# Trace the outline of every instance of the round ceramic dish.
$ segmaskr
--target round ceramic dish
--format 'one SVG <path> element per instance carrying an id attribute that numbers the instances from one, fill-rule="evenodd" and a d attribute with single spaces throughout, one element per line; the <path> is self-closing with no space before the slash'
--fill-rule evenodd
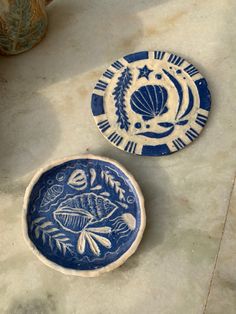
<path id="1" fill-rule="evenodd" d="M 24 200 L 24 233 L 27 241 L 35 254 L 46 264 L 64 273 L 68 274 L 92 277 L 116 268 L 125 262 L 136 250 L 141 240 L 145 226 L 145 214 L 143 197 L 140 189 L 134 178 L 118 163 L 110 159 L 91 155 L 84 155 L 68 158 L 52 163 L 38 171 L 27 188 Z"/>
<path id="2" fill-rule="evenodd" d="M 98 127 L 104 136 L 114 145 L 120 149 L 130 153 L 149 156 L 156 156 L 167 155 L 180 150 L 197 138 L 207 121 L 211 104 L 210 95 L 206 81 L 194 66 L 181 57 L 174 54 L 160 51 L 149 52 L 144 51 L 129 55 L 113 63 L 103 74 L 96 85 L 92 97 L 92 111 Z"/>

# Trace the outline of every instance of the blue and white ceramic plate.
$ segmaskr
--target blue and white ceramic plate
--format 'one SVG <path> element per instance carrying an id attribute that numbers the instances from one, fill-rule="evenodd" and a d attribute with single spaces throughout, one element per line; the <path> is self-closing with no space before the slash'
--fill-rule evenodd
<path id="1" fill-rule="evenodd" d="M 143 197 L 139 187 L 134 178 L 118 163 L 110 159 L 91 155 L 86 155 L 64 159 L 49 165 L 41 170 L 35 175 L 26 191 L 24 203 L 24 230 L 27 241 L 37 256 L 48 265 L 64 273 L 83 276 L 95 276 L 114 269 L 122 264 L 137 249 L 145 227 L 145 214 Z"/>
<path id="2" fill-rule="evenodd" d="M 103 74 L 96 85 L 92 97 L 92 111 L 98 127 L 104 136 L 114 145 L 120 149 L 130 153 L 149 156 L 158 156 L 171 154 L 183 148 L 197 138 L 207 122 L 211 104 L 210 95 L 206 81 L 194 66 L 175 54 L 159 51 L 150 52 L 144 51 L 129 55 L 113 63 Z"/>

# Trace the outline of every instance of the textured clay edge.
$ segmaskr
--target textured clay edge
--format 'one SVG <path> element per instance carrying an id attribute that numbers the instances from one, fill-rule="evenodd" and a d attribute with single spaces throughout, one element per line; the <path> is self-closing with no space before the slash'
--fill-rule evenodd
<path id="1" fill-rule="evenodd" d="M 35 174 L 31 180 L 25 192 L 23 203 L 23 234 L 26 242 L 35 255 L 45 264 L 50 267 L 64 274 L 85 277 L 95 277 L 100 275 L 103 273 L 111 271 L 121 266 L 128 258 L 134 254 L 138 247 L 140 243 L 145 229 L 146 223 L 146 216 L 144 204 L 144 198 L 140 188 L 133 175 L 128 172 L 120 163 L 112 159 L 105 157 L 89 154 L 85 154 L 83 155 L 77 155 L 63 158 L 52 162 L 39 169 Z M 50 169 L 63 163 L 69 161 L 77 159 L 95 159 L 111 163 L 123 171 L 133 185 L 135 190 L 137 194 L 140 205 L 140 218 L 141 220 L 139 229 L 136 238 L 129 249 L 118 259 L 112 263 L 104 267 L 98 269 L 92 270 L 78 270 L 68 269 L 61 266 L 49 260 L 41 254 L 33 243 L 30 239 L 28 235 L 27 216 L 27 211 L 29 200 L 32 190 L 34 186 L 42 175 L 44 173 Z"/>

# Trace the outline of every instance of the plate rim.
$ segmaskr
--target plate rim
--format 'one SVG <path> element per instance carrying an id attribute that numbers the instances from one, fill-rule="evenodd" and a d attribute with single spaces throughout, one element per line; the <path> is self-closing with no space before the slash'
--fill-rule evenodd
<path id="1" fill-rule="evenodd" d="M 168 156 L 180 151 L 187 147 L 197 140 L 205 128 L 208 121 L 211 110 L 212 103 L 211 94 L 209 87 L 208 81 L 198 68 L 194 66 L 195 62 L 193 62 L 187 58 L 187 59 L 177 52 L 168 50 L 149 49 L 145 50 L 141 50 L 132 52 L 127 54 L 112 62 L 99 77 L 94 86 L 92 91 L 90 103 L 90 109 L 95 122 L 96 126 L 100 133 L 106 140 L 108 142 L 113 146 L 122 151 L 131 155 L 141 156 L 146 157 L 159 157 Z M 105 73 L 111 69 L 115 72 L 120 71 L 112 66 L 119 62 L 125 62 L 129 64 L 137 61 L 150 59 L 151 54 L 156 55 L 159 53 L 164 53 L 168 58 L 172 55 L 182 59 L 186 66 L 192 66 L 198 71 L 199 77 L 203 80 L 205 80 L 206 84 L 205 88 L 208 93 L 208 103 L 209 109 L 205 114 L 207 119 L 204 126 L 200 128 L 198 135 L 192 140 L 191 140 L 179 149 L 175 150 L 170 150 L 163 152 L 142 152 L 140 153 L 128 151 L 115 143 L 109 139 L 107 135 L 105 135 L 101 129 L 98 124 L 100 121 L 97 114 L 94 114 L 93 109 L 94 102 L 93 95 L 97 95 L 96 92 L 96 87 L 100 80 L 104 79 Z M 146 145 L 154 148 L 156 145 Z M 146 53 L 147 57 L 144 57 Z M 157 57 L 153 60 L 158 59 Z M 157 146 L 162 146 L 161 144 Z"/>
<path id="2" fill-rule="evenodd" d="M 39 259 L 43 263 L 51 268 L 60 272 L 67 275 L 71 275 L 83 277 L 96 277 L 102 274 L 113 270 L 121 266 L 128 258 L 134 254 L 138 247 L 141 241 L 146 225 L 146 215 L 144 203 L 144 198 L 141 189 L 139 185 L 132 174 L 122 165 L 117 161 L 110 158 L 98 155 L 88 154 L 81 154 L 79 155 L 74 155 L 55 160 L 50 162 L 39 168 L 32 178 L 25 191 L 23 202 L 23 213 L 22 217 L 23 235 L 26 242 L 28 246 L 31 250 Z M 113 262 L 105 266 L 98 269 L 90 270 L 76 270 L 63 267 L 45 257 L 37 248 L 31 240 L 28 235 L 27 215 L 27 211 L 31 193 L 33 188 L 40 178 L 44 173 L 52 168 L 57 166 L 65 162 L 77 159 L 94 159 L 103 161 L 108 162 L 114 165 L 124 172 L 134 187 L 137 194 L 140 205 L 140 226 L 137 235 L 135 239 L 128 250 L 121 256 Z"/>

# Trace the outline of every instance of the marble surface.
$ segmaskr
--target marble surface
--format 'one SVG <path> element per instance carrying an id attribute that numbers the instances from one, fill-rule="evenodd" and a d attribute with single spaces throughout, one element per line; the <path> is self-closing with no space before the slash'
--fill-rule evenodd
<path id="1" fill-rule="evenodd" d="M 1 92 L 0 111 L 0 201 L 0 312 L 9 314 L 42 313 L 104 314 L 115 313 L 207 314 L 236 313 L 235 240 L 235 189 L 233 190 L 235 171 L 236 128 L 235 119 L 236 76 L 235 67 L 235 16 L 236 3 L 232 0 L 135 0 L 67 1 L 57 0 L 48 9 L 50 24 L 47 36 L 37 47 L 27 53 L 14 57 L 0 57 L 0 84 Z M 35 171 L 49 161 L 70 155 L 90 152 L 107 156 L 116 159 L 135 175 L 141 186 L 146 200 L 147 226 L 143 241 L 136 254 L 120 268 L 99 278 L 90 279 L 66 276 L 47 267 L 34 256 L 25 243 L 22 233 L 22 202 L 25 189 Z M 180 152 L 161 158 L 132 156 L 115 148 L 106 141 L 98 131 L 90 111 L 90 95 L 98 78 L 111 62 L 128 53 L 146 49 L 173 51 L 193 62 L 207 79 L 212 95 L 212 110 L 208 124 L 198 140 Z"/>
<path id="2" fill-rule="evenodd" d="M 219 250 L 218 257 L 217 261 L 216 261 L 211 282 L 207 301 L 206 305 L 207 313 L 213 313 L 222 314 L 220 313 L 234 314 L 236 311 L 236 292 L 236 272 L 235 274 L 236 256 L 235 244 L 236 238 L 236 187 L 234 183 L 232 195 L 227 213 L 225 219 L 221 243 Z"/>

